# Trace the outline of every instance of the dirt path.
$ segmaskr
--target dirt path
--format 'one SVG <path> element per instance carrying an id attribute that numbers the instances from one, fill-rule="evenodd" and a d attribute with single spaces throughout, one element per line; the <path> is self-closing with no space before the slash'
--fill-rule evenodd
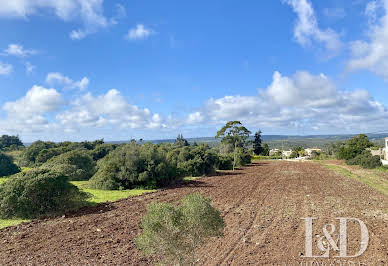
<path id="1" fill-rule="evenodd" d="M 133 240 L 140 231 L 138 225 L 147 205 L 153 201 L 165 201 L 172 202 L 180 199 L 188 193 L 197 192 L 212 198 L 214 206 L 220 209 L 227 225 L 224 238 L 215 240 L 199 250 L 199 265 L 296 265 L 302 262 L 311 262 L 312 260 L 299 256 L 305 252 L 305 229 L 303 217 L 317 217 L 314 227 L 314 234 L 322 234 L 323 224 L 336 223 L 335 217 L 355 217 L 364 221 L 368 228 L 370 240 L 368 248 L 363 255 L 350 261 L 376 265 L 388 265 L 388 200 L 386 196 L 361 183 L 341 176 L 315 163 L 306 162 L 302 163 L 273 161 L 257 164 L 232 173 L 211 177 L 202 178 L 193 182 L 189 186 L 169 189 L 85 210 L 71 217 L 62 217 L 45 221 L 40 221 L 0 230 L 1 251 L 0 256 L 0 264 L 61 265 L 98 264 L 125 265 L 145 265 L 154 263 L 156 258 L 145 258 L 135 248 Z M 356 253 L 359 248 L 359 227 L 351 224 L 348 227 L 348 249 L 350 254 Z M 346 261 L 340 259 L 317 259 L 323 262 Z M 314 243 L 314 256 L 319 253 Z"/>

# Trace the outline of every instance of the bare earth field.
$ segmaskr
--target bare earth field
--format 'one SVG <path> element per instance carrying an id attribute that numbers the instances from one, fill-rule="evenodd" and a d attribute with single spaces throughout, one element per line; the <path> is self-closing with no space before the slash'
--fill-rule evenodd
<path id="1" fill-rule="evenodd" d="M 74 214 L 52 219 L 37 221 L 0 230 L 0 264 L 57 265 L 101 264 L 118 265 L 146 265 L 155 263 L 157 258 L 146 258 L 135 248 L 133 240 L 140 232 L 139 223 L 146 210 L 146 206 L 153 201 L 175 202 L 188 193 L 198 192 L 211 198 L 215 207 L 221 211 L 226 223 L 224 238 L 215 239 L 198 251 L 199 265 L 300 265 L 315 259 L 302 257 L 305 252 L 305 226 L 303 217 L 316 217 L 313 227 L 313 251 L 315 256 L 323 253 L 316 246 L 316 240 L 323 235 L 322 226 L 328 223 L 334 223 L 337 229 L 332 238 L 337 239 L 338 230 L 336 217 L 354 217 L 364 221 L 369 231 L 369 247 L 360 257 L 347 259 L 333 258 L 339 253 L 332 251 L 329 258 L 316 258 L 320 262 L 342 262 L 349 261 L 371 265 L 388 265 L 388 196 L 383 194 L 356 180 L 342 176 L 317 163 L 269 161 L 258 163 L 234 172 L 226 172 L 217 176 L 201 178 L 183 187 L 177 187 L 90 208 L 86 208 Z M 348 255 L 354 254 L 359 250 L 360 228 L 357 223 L 348 223 Z"/>

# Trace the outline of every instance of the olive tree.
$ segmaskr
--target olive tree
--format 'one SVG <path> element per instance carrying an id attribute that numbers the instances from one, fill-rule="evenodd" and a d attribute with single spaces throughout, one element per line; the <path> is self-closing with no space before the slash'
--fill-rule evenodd
<path id="1" fill-rule="evenodd" d="M 206 242 L 210 237 L 219 237 L 223 236 L 224 222 L 218 210 L 212 207 L 210 199 L 197 193 L 188 195 L 181 201 L 179 206 L 167 203 L 152 203 L 148 208 L 146 216 L 143 217 L 141 224 L 142 232 L 136 239 L 136 246 L 147 255 L 153 254 L 161 256 L 163 262 L 171 265 L 175 264 L 182 265 L 194 265 L 196 262 L 195 250 Z"/>
<path id="2" fill-rule="evenodd" d="M 233 169 L 234 171 L 236 165 L 238 148 L 240 147 L 244 147 L 251 132 L 246 128 L 244 127 L 240 121 L 228 121 L 225 126 L 220 129 L 215 137 L 216 138 L 222 138 L 221 142 L 225 143 L 230 144 L 234 147 L 233 154 Z"/>

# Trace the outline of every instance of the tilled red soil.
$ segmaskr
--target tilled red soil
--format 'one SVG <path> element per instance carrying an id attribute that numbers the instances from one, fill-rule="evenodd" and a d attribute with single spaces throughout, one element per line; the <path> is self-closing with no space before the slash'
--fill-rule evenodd
<path id="1" fill-rule="evenodd" d="M 335 258 L 339 253 L 331 251 L 330 258 L 319 258 L 314 261 L 329 263 L 350 261 L 370 265 L 388 265 L 388 259 L 388 201 L 387 197 L 361 183 L 336 174 L 316 163 L 304 162 L 285 162 L 275 161 L 258 163 L 246 168 L 216 176 L 202 178 L 192 182 L 187 186 L 168 189 L 91 208 L 86 208 L 73 215 L 25 224 L 0 230 L 1 247 L 0 264 L 47 265 L 146 265 L 156 263 L 156 257 L 146 258 L 134 247 L 134 239 L 140 232 L 139 224 L 141 217 L 145 214 L 146 206 L 153 201 L 161 201 L 174 202 L 191 192 L 198 192 L 211 198 L 215 207 L 221 211 L 226 224 L 225 237 L 212 240 L 198 251 L 199 265 L 303 265 L 299 263 L 311 263 L 315 258 L 303 258 L 305 251 L 305 226 L 302 217 L 315 217 L 313 238 L 323 235 L 322 230 L 323 225 L 329 223 L 338 224 L 335 217 L 353 217 L 361 219 L 366 225 L 369 231 L 369 247 L 360 257 L 347 259 Z M 348 245 L 349 255 L 356 253 L 359 248 L 360 230 L 356 224 L 348 224 Z M 313 255 L 321 254 L 314 239 Z"/>

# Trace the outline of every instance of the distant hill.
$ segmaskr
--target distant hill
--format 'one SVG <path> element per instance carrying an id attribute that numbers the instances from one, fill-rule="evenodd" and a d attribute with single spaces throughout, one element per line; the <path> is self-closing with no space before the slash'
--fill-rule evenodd
<path id="1" fill-rule="evenodd" d="M 338 141 L 344 141 L 356 135 L 354 134 L 345 134 L 341 135 L 307 135 L 303 136 L 299 135 L 263 135 L 263 141 L 269 144 L 270 148 L 276 148 L 289 149 L 296 146 L 309 147 L 316 147 L 324 149 L 328 147 L 329 144 Z M 187 138 L 189 143 L 205 143 L 211 145 L 216 145 L 220 140 L 213 137 L 199 137 L 195 138 Z M 388 136 L 388 133 L 380 133 L 378 134 L 367 134 L 370 140 L 379 146 L 384 146 L 384 138 Z M 171 143 L 175 142 L 175 139 L 160 139 L 158 140 L 143 140 L 143 143 L 149 142 L 154 144 L 167 143 Z M 121 141 L 106 141 L 106 143 L 117 144 L 128 143 L 130 140 L 125 140 Z M 32 143 L 25 143 L 25 146 L 28 146 Z M 253 135 L 249 138 L 253 141 Z"/>

